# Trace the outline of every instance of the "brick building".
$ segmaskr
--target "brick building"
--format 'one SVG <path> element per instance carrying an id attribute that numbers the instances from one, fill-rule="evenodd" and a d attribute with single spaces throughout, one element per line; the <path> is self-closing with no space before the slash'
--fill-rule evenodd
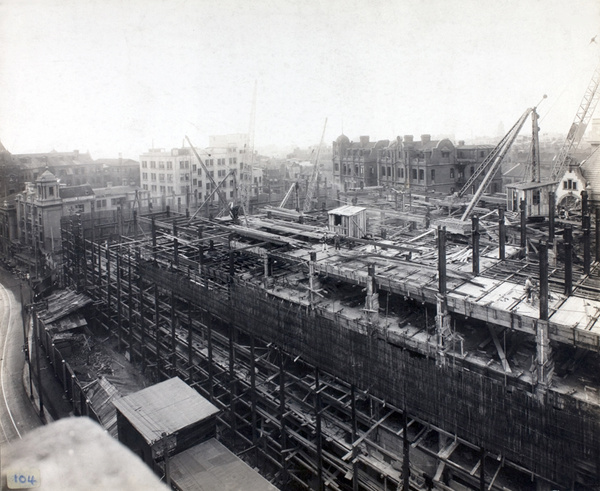
<path id="1" fill-rule="evenodd" d="M 431 135 L 425 134 L 417 142 L 412 135 L 399 136 L 394 140 L 383 140 L 371 143 L 367 137 L 361 137 L 361 142 L 351 142 L 345 135 L 341 135 L 333 144 L 333 164 L 334 182 L 341 190 L 371 186 L 380 186 L 411 190 L 418 193 L 434 192 L 447 194 L 459 191 L 476 169 L 495 147 L 488 145 L 466 145 L 461 141 L 457 147 L 448 139 L 432 140 Z M 491 192 L 501 192 L 501 177 L 497 176 L 490 187 Z"/>
<path id="2" fill-rule="evenodd" d="M 334 185 L 336 185 L 342 190 L 346 191 L 350 189 L 369 187 L 378 185 L 378 177 L 377 173 L 378 165 L 378 154 L 379 150 L 388 146 L 390 141 L 384 140 L 375 142 L 371 142 L 369 136 L 361 136 L 358 142 L 352 142 L 345 135 L 341 135 L 333 144 L 332 152 Z"/>

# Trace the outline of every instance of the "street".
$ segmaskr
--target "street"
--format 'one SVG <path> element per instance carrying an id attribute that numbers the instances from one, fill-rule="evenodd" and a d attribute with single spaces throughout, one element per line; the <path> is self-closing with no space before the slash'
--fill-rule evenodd
<path id="1" fill-rule="evenodd" d="M 25 362 L 25 356 L 23 352 L 24 337 L 19 288 L 19 280 L 4 269 L 0 269 L 0 392 L 0 448 L 5 451 L 8 444 L 19 439 L 29 431 L 41 425 L 40 420 L 25 390 L 23 382 L 23 373 Z M 26 296 L 27 284 L 23 283 L 23 294 Z"/>

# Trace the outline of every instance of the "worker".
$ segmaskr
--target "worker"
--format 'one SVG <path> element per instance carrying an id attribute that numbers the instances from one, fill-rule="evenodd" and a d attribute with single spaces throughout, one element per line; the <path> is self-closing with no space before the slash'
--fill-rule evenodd
<path id="1" fill-rule="evenodd" d="M 525 282 L 525 292 L 527 296 L 527 302 L 530 302 L 532 297 L 533 289 L 533 284 L 530 277 L 528 276 Z"/>
<path id="2" fill-rule="evenodd" d="M 321 238 L 322 249 L 323 253 L 325 251 L 327 251 L 327 233 L 325 232 Z"/>
<path id="3" fill-rule="evenodd" d="M 334 246 L 335 250 L 339 250 L 340 248 L 340 237 L 338 232 L 336 232 L 334 238 Z"/>

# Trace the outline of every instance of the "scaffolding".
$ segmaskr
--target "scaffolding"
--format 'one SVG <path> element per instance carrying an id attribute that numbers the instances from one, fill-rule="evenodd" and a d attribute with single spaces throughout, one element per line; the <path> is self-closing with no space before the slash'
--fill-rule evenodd
<path id="1" fill-rule="evenodd" d="M 350 266 L 327 267 L 291 254 L 292 237 L 271 238 L 266 232 L 254 232 L 244 247 L 234 229 L 217 221 L 196 220 L 166 211 L 115 223 L 95 223 L 89 216 L 63 219 L 64 282 L 93 298 L 97 323 L 118 340 L 118 347 L 156 381 L 178 376 L 221 409 L 220 430 L 235 454 L 248 459 L 283 489 L 422 489 L 434 481 L 440 487 L 458 483 L 473 489 L 516 489 L 516 483 L 538 480 L 559 487 L 583 477 L 592 482 L 599 470 L 585 455 L 598 449 L 598 423 L 554 393 L 547 393 L 544 405 L 532 396 L 532 383 L 518 374 L 498 373 L 470 364 L 459 348 L 448 348 L 461 337 L 445 338 L 444 356 L 453 361 L 439 366 L 439 346 L 427 339 L 374 322 L 370 312 L 357 317 L 337 309 L 326 310 L 313 302 L 320 289 L 312 281 L 305 296 L 290 295 L 281 286 L 315 274 L 344 284 L 349 289 L 373 282 L 377 290 L 393 295 L 414 302 L 436 305 L 436 289 L 399 286 L 373 269 L 362 275 Z M 529 271 L 507 261 L 486 269 L 486 275 L 528 275 Z M 563 442 L 559 429 L 578 419 L 577 436 L 584 440 L 583 447 Z M 468 317 L 476 317 L 477 303 L 466 298 L 461 302 L 446 306 Z M 523 335 L 536 335 L 536 328 L 511 315 L 509 328 Z M 435 282 L 436 272 L 423 265 L 412 275 L 429 275 Z M 543 416 L 554 406 L 562 409 L 549 420 Z M 396 248 L 402 253 L 418 246 L 414 245 Z M 496 347 L 500 344 L 494 331 L 490 331 Z M 585 414 L 593 415 L 597 408 L 585 408 Z M 495 326 L 502 327 L 505 320 L 498 318 Z"/>

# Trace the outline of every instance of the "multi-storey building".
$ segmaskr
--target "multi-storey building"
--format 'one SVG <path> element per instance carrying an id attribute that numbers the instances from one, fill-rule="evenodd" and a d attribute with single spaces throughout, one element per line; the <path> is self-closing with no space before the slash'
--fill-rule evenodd
<path id="1" fill-rule="evenodd" d="M 6 201 L 0 212 L 0 237 L 1 251 L 8 258 L 14 257 L 18 263 L 34 268 L 37 276 L 55 269 L 59 265 L 62 248 L 60 233 L 60 221 L 63 216 L 94 212 L 100 217 L 104 211 L 112 212 L 118 208 L 124 211 L 131 210 L 134 206 L 141 207 L 145 197 L 138 188 L 130 186 L 115 186 L 93 189 L 89 183 L 72 186 L 63 186 L 54 174 L 47 170 L 32 183 L 27 183 L 24 191 L 14 197 L 14 204 Z M 17 219 L 14 228 L 11 222 L 12 214 Z"/>
<path id="2" fill-rule="evenodd" d="M 210 136 L 211 145 L 205 149 L 196 149 L 206 168 L 206 172 L 190 147 L 174 148 L 169 151 L 162 149 L 151 149 L 140 156 L 141 188 L 150 192 L 149 200 L 155 205 L 169 205 L 179 209 L 193 205 L 198 206 L 206 201 L 217 202 L 219 198 L 215 188 L 217 184 L 228 200 L 234 201 L 242 178 L 246 184 L 248 195 L 262 193 L 262 171 L 250 165 L 250 157 L 246 158 L 245 135 Z M 244 169 L 244 164 L 249 164 Z"/>
<path id="3" fill-rule="evenodd" d="M 377 168 L 378 184 L 382 186 L 387 186 L 394 187 L 399 185 L 402 181 L 399 181 L 400 175 L 404 178 L 404 150 L 401 137 L 397 137 L 396 140 L 392 140 L 386 147 L 380 149 L 377 161 Z"/>
<path id="4" fill-rule="evenodd" d="M 88 184 L 95 188 L 113 185 L 128 185 L 139 186 L 139 163 L 131 159 L 125 159 L 121 157 L 117 159 L 99 159 L 94 161 L 88 152 L 82 154 L 77 150 L 70 152 L 55 152 L 11 155 L 0 143 L 0 193 L 5 196 L 19 192 L 24 188 L 26 182 L 35 182 L 47 169 L 59 180 L 61 185 L 74 186 Z"/>
<path id="5" fill-rule="evenodd" d="M 333 144 L 332 156 L 333 162 L 333 175 L 334 183 L 342 190 L 346 191 L 352 189 L 374 186 L 378 185 L 377 174 L 377 158 L 379 150 L 388 146 L 390 141 L 384 140 L 376 142 L 371 142 L 369 136 L 361 136 L 358 142 L 351 142 L 347 136 L 341 135 Z"/>
<path id="6" fill-rule="evenodd" d="M 202 199 L 202 192 L 198 193 L 198 181 L 202 176 L 202 170 L 198 168 L 198 164 L 190 148 L 175 148 L 170 151 L 163 149 L 151 149 L 140 156 L 140 183 L 143 190 L 149 191 L 149 204 L 160 204 L 160 200 L 169 205 L 189 205 L 192 195 L 198 200 Z"/>
<path id="7" fill-rule="evenodd" d="M 465 141 L 460 141 L 456 149 L 456 154 L 455 187 L 457 191 L 461 189 L 470 177 L 474 174 L 476 170 L 490 154 L 496 148 L 492 145 L 465 145 Z M 498 171 L 489 185 L 488 190 L 491 193 L 497 193 L 502 191 L 502 174 Z M 482 181 L 484 174 L 480 178 L 473 183 L 473 189 L 469 190 L 470 193 L 474 192 Z"/>
<path id="8" fill-rule="evenodd" d="M 424 133 L 419 141 L 415 141 L 413 135 L 406 135 L 391 141 L 386 140 L 370 143 L 367 137 L 362 137 L 360 143 L 353 143 L 343 134 L 333 144 L 333 166 L 334 182 L 342 189 L 370 186 L 384 186 L 414 191 L 419 193 L 434 192 L 447 194 L 460 190 L 475 170 L 495 147 L 488 145 L 468 146 L 461 141 L 457 147 L 448 139 L 432 140 L 430 135 Z M 499 192 L 501 188 L 501 177 L 496 177 L 490 188 L 492 192 Z"/>
<path id="9" fill-rule="evenodd" d="M 404 135 L 403 146 L 403 161 L 399 167 L 398 182 L 413 191 L 425 193 L 429 191 L 448 193 L 456 191 L 456 154 L 455 147 L 449 139 L 431 140 L 431 135 L 423 134 L 420 141 L 415 141 L 412 135 Z"/>
<path id="10" fill-rule="evenodd" d="M 18 236 L 16 212 L 15 199 L 16 195 L 12 194 L 0 201 L 0 257 L 4 260 L 10 261 L 14 256 L 18 247 Z"/>
<path id="11" fill-rule="evenodd" d="M 89 184 L 68 187 L 60 185 L 56 176 L 47 170 L 36 179 L 35 183 L 27 183 L 24 191 L 16 196 L 17 232 L 20 252 L 14 256 L 18 263 L 35 268 L 36 276 L 41 275 L 44 268 L 53 269 L 56 265 L 61 248 L 60 229 L 60 218 L 65 214 L 90 213 L 94 199 L 94 192 Z"/>
<path id="12" fill-rule="evenodd" d="M 22 189 L 22 179 L 20 176 L 19 169 L 15 163 L 9 151 L 0 143 L 0 196 L 6 197 L 15 193 Z"/>

